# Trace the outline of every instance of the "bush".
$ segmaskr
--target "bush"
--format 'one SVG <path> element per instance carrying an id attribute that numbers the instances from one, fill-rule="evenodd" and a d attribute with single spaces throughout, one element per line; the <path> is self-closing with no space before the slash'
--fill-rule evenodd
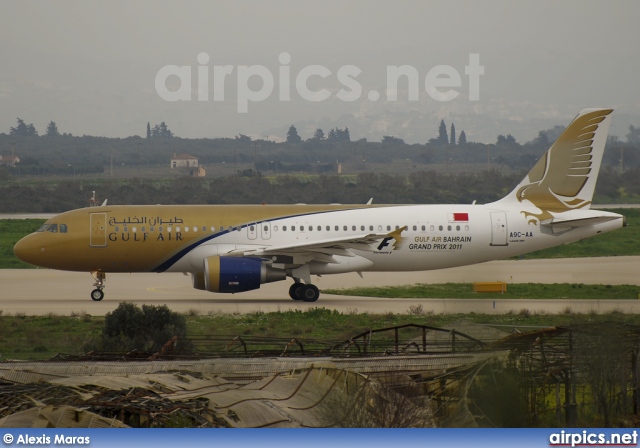
<path id="1" fill-rule="evenodd" d="M 186 320 L 182 315 L 172 311 L 165 305 L 159 306 L 143 305 L 141 309 L 135 304 L 128 302 L 123 302 L 116 309 L 105 316 L 105 323 L 98 349 L 100 351 L 114 351 L 118 352 L 136 350 L 146 352 L 158 352 L 172 337 L 177 336 L 182 341 L 179 345 L 179 350 L 182 354 L 189 350 L 189 345 L 183 340 L 186 336 Z"/>

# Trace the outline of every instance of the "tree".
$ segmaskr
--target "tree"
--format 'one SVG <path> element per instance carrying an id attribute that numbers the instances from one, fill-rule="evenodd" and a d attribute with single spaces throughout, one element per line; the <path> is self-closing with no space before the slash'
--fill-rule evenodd
<path id="1" fill-rule="evenodd" d="M 340 141 L 343 141 L 350 142 L 350 133 L 348 127 L 344 127 L 346 128 L 343 130 L 339 130 L 338 128 L 338 137 Z"/>
<path id="2" fill-rule="evenodd" d="M 460 132 L 458 143 L 459 145 L 463 145 L 467 144 L 466 135 L 464 131 L 464 130 Z"/>
<path id="3" fill-rule="evenodd" d="M 301 138 L 298 134 L 297 129 L 292 125 L 291 125 L 287 133 L 287 137 L 286 139 L 287 143 L 301 143 L 302 139 Z"/>
<path id="4" fill-rule="evenodd" d="M 323 130 L 321 128 L 317 128 L 313 136 L 313 140 L 321 140 L 325 139 L 325 135 Z"/>
<path id="5" fill-rule="evenodd" d="M 452 122 L 451 127 L 451 132 L 450 143 L 453 147 L 454 146 L 456 145 L 455 126 Z"/>
<path id="6" fill-rule="evenodd" d="M 116 309 L 105 316 L 104 326 L 100 343 L 98 349 L 104 351 L 126 351 L 137 350 L 147 352 L 156 352 L 162 348 L 165 343 L 175 336 L 182 338 L 186 337 L 186 320 L 183 316 L 170 310 L 166 305 L 161 306 L 143 305 L 141 310 L 135 303 L 123 302 Z M 182 349 L 186 349 L 188 344 L 182 340 Z"/>
<path id="7" fill-rule="evenodd" d="M 235 140 L 241 143 L 249 144 L 252 142 L 252 138 L 249 136 L 242 134 L 240 134 L 235 137 Z"/>
<path id="8" fill-rule="evenodd" d="M 60 135 L 56 123 L 52 121 L 48 124 L 45 135 L 51 137 L 61 136 Z"/>
<path id="9" fill-rule="evenodd" d="M 344 129 L 335 128 L 330 130 L 328 136 L 327 141 L 334 142 L 350 142 L 350 133 L 347 127 L 343 130 Z"/>
<path id="10" fill-rule="evenodd" d="M 155 125 L 151 131 L 151 137 L 158 138 L 170 138 L 174 136 L 174 135 L 169 129 L 165 122 L 164 121 L 159 125 Z"/>
<path id="11" fill-rule="evenodd" d="M 629 128 L 629 132 L 626 137 L 627 137 L 627 143 L 635 145 L 640 145 L 640 128 L 636 128 L 632 125 L 630 125 Z"/>
<path id="12" fill-rule="evenodd" d="M 501 134 L 497 136 L 497 141 L 496 145 L 512 145 L 516 143 L 516 139 L 510 134 L 508 134 L 505 138 L 505 136 Z"/>
<path id="13" fill-rule="evenodd" d="M 384 144 L 402 144 L 404 145 L 405 143 L 403 139 L 392 136 L 383 136 L 382 140 L 380 141 Z"/>
<path id="14" fill-rule="evenodd" d="M 442 118 L 439 128 L 439 134 L 437 139 L 437 143 L 444 145 L 448 144 L 449 143 L 449 139 L 447 133 L 447 129 L 444 121 Z"/>
<path id="15" fill-rule="evenodd" d="M 151 131 L 150 124 L 148 121 L 147 125 L 147 129 L 146 138 L 150 138 L 151 136 Z"/>
<path id="16" fill-rule="evenodd" d="M 10 135 L 21 136 L 37 136 L 38 133 L 33 124 L 26 125 L 22 119 L 16 118 L 18 123 L 16 127 L 10 127 Z"/>

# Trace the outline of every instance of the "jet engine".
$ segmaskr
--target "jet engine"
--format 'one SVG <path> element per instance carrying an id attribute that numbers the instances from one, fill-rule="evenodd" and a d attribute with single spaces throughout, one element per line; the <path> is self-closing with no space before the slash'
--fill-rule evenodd
<path id="1" fill-rule="evenodd" d="M 220 256 L 204 258 L 204 272 L 191 274 L 194 288 L 211 292 L 230 293 L 242 292 L 257 289 L 263 284 L 286 279 L 286 272 L 281 269 L 275 269 L 261 259 L 255 258 Z"/>

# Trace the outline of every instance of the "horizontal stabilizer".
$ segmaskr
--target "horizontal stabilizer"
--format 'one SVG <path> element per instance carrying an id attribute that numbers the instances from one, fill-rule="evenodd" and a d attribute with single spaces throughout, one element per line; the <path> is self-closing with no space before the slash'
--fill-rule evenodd
<path id="1" fill-rule="evenodd" d="M 542 226 L 549 226 L 553 228 L 567 228 L 565 229 L 583 227 L 607 222 L 618 219 L 620 217 L 612 216 L 597 216 L 595 217 L 591 217 L 571 219 L 554 218 L 547 220 L 541 222 Z"/>

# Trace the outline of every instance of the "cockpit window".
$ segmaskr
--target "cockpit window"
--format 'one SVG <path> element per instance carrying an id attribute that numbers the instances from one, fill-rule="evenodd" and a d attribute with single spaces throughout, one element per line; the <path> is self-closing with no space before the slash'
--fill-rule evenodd
<path id="1" fill-rule="evenodd" d="M 36 231 L 39 232 L 48 232 L 57 233 L 58 231 L 58 224 L 44 224 Z M 66 233 L 67 229 L 66 225 L 62 224 L 61 227 L 61 232 L 62 232 Z"/>

